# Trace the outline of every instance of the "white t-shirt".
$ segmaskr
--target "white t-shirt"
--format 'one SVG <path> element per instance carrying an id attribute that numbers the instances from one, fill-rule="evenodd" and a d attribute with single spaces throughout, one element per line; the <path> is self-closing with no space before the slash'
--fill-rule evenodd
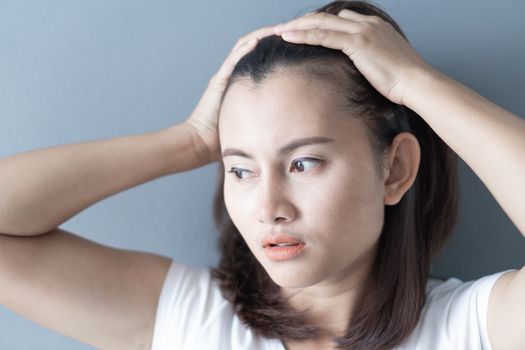
<path id="1" fill-rule="evenodd" d="M 212 279 L 208 268 L 195 268 L 176 262 L 172 262 L 163 286 L 158 305 L 152 346 L 152 350 L 193 350 L 197 349 L 216 350 L 286 350 L 280 339 L 270 339 L 255 335 L 249 327 L 243 324 L 233 310 L 232 306 L 222 295 L 216 281 Z M 463 282 L 455 277 L 444 281 L 429 279 L 427 283 L 427 300 L 416 328 L 406 341 L 395 349 L 404 350 L 427 350 L 474 349 L 491 350 L 487 332 L 487 310 L 490 291 L 497 278 L 511 269 L 484 277 L 475 281 Z"/>

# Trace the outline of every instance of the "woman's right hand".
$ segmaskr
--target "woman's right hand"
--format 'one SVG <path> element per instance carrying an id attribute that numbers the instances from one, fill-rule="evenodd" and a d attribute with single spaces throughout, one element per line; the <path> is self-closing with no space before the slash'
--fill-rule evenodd
<path id="1" fill-rule="evenodd" d="M 220 108 L 227 83 L 234 68 L 240 59 L 246 54 L 254 48 L 258 40 L 266 36 L 273 35 L 275 26 L 270 26 L 259 29 L 240 38 L 232 49 L 220 68 L 216 74 L 211 78 L 205 91 L 192 114 L 184 123 L 190 126 L 189 129 L 195 133 L 196 139 L 206 147 L 201 147 L 207 154 L 202 157 L 210 162 L 220 160 L 220 147 L 218 131 L 218 120 Z"/>

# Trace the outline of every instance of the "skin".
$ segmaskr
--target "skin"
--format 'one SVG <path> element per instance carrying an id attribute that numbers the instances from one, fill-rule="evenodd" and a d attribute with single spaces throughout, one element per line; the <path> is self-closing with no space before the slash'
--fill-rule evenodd
<path id="1" fill-rule="evenodd" d="M 383 174 L 377 174 L 373 161 L 372 152 L 362 122 L 340 109 L 339 96 L 329 83 L 312 78 L 303 72 L 287 69 L 272 75 L 256 88 L 251 81 L 245 79 L 234 82 L 225 96 L 219 118 L 219 134 L 222 152 L 233 147 L 253 156 L 251 160 L 239 155 L 227 155 L 222 158 L 226 172 L 233 167 L 244 169 L 239 173 L 226 173 L 224 185 L 225 204 L 230 216 L 252 252 L 284 294 L 292 296 L 291 305 L 298 309 L 311 308 L 311 324 L 319 326 L 330 336 L 342 335 L 346 329 L 354 302 L 370 271 L 384 220 L 384 206 L 397 203 L 414 182 L 419 162 L 419 146 L 413 134 L 402 133 L 397 136 L 385 158 L 388 167 Z M 261 245 L 261 239 L 266 235 L 279 232 L 288 233 L 306 242 L 306 249 L 299 257 L 282 262 L 275 262 L 267 258 Z M 285 155 L 278 155 L 278 149 L 293 140 L 311 136 L 329 137 L 335 141 L 300 147 Z M 297 161 L 304 157 L 315 158 L 321 161 L 303 160 L 302 164 Z"/>
<path id="2" fill-rule="evenodd" d="M 431 67 L 390 24 L 375 16 L 367 16 L 348 10 L 343 10 L 337 14 L 312 13 L 275 27 L 273 33 L 292 43 L 324 46 L 344 52 L 375 89 L 391 101 L 408 107 L 422 117 L 439 136 L 479 177 L 521 234 L 525 237 L 525 217 L 523 213 L 523 200 L 525 194 L 525 158 L 522 151 L 525 147 L 525 120 L 498 106 L 464 85 Z M 495 283 L 490 295 L 487 314 L 487 331 L 493 350 L 522 349 L 525 342 L 525 267 L 518 270 L 505 273 Z M 274 202 L 274 210 L 268 209 L 266 216 L 289 214 L 284 216 L 284 224 L 271 226 L 267 221 L 267 228 L 284 228 L 288 223 L 313 244 L 311 231 L 303 229 L 309 217 L 302 211 L 305 207 L 299 205 L 297 192 L 293 192 L 295 181 L 284 181 L 277 176 L 278 162 L 269 162 L 272 153 L 269 145 L 280 144 L 284 139 L 274 139 L 263 149 L 258 139 L 244 136 L 245 145 L 232 145 L 231 147 L 250 147 L 252 152 L 259 152 L 251 166 L 262 168 L 260 181 L 254 183 L 250 198 L 254 201 L 259 200 L 261 208 Z M 209 108 L 216 99 L 203 98 L 197 112 L 189 119 L 189 123 L 209 151 L 204 154 L 218 155 L 219 145 L 217 134 L 213 131 L 217 124 L 217 114 L 199 111 L 216 111 L 215 107 Z M 294 287 L 283 283 L 283 272 L 277 271 L 268 262 L 264 262 L 259 246 L 253 241 L 261 238 L 261 225 L 253 216 L 234 218 L 235 224 L 245 225 L 248 220 L 254 225 L 240 230 L 245 235 L 250 248 L 277 282 L 288 288 Z M 393 204 L 403 195 L 404 186 L 397 186 L 393 175 L 392 186 L 386 186 L 389 180 L 385 180 L 384 204 Z M 218 96 L 224 89 L 226 77 L 233 69 L 232 59 L 226 61 L 212 86 L 217 93 L 208 95 Z M 403 165 L 416 163 L 402 161 L 402 155 L 411 153 L 392 151 L 390 158 L 392 173 L 409 173 Z M 275 183 L 283 188 L 279 196 L 265 198 L 263 188 L 273 189 L 266 183 Z M 307 275 L 287 274 L 294 279 L 296 288 L 301 283 L 307 284 L 306 278 L 314 277 L 309 271 Z M 288 349 L 322 349 L 321 345 L 298 346 L 285 344 Z M 311 297 L 319 294 L 301 292 L 317 302 L 309 304 L 322 307 L 322 298 Z M 254 37 L 259 38 L 269 34 L 262 31 L 242 38 L 241 42 Z M 331 311 L 336 312 L 353 302 L 335 306 Z M 236 215 L 235 202 L 230 202 L 231 214 Z M 298 124 L 290 132 L 305 128 L 305 124 Z M 315 319 L 320 322 L 322 312 L 317 312 Z M 259 111 L 275 105 L 263 104 Z M 277 127 L 265 131 L 278 132 Z M 323 241 L 325 252 L 329 242 Z M 395 167 L 397 157 L 401 166 Z M 241 55 L 240 48 L 233 56 Z M 229 142 L 225 134 L 223 143 Z M 262 192 L 260 200 L 255 196 Z M 286 89 L 287 98 L 291 90 Z M 250 113 L 243 116 L 249 119 Z M 333 324 L 338 323 L 335 316 Z M 386 173 L 384 179 L 389 179 Z"/>
<path id="3" fill-rule="evenodd" d="M 276 27 L 275 32 L 288 42 L 317 45 L 340 50 L 349 57 L 374 88 L 393 102 L 407 106 L 421 116 L 448 146 L 456 152 L 484 183 L 521 234 L 525 237 L 525 217 L 523 213 L 523 200 L 525 194 L 525 158 L 522 151 L 525 147 L 525 120 L 498 106 L 472 90 L 431 67 L 388 23 L 375 16 L 367 16 L 348 10 L 343 10 L 336 15 L 319 13 L 301 17 Z M 487 315 L 487 331 L 491 346 L 495 350 L 522 349 L 525 342 L 525 266 L 517 271 L 506 272 L 497 279 L 490 293 Z M 479 140 L 490 140 L 490 142 L 479 142 Z"/>

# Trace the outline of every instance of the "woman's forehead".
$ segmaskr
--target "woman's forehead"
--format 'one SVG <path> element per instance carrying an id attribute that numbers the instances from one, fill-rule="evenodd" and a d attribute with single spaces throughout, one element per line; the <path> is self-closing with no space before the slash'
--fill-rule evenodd
<path id="1" fill-rule="evenodd" d="M 226 97 L 219 124 L 221 150 L 232 149 L 253 154 L 260 152 L 265 153 L 277 154 L 279 149 L 295 140 L 311 138 L 319 138 L 332 139 L 332 142 L 327 143 L 322 147 L 339 148 L 363 148 L 358 144 L 366 141 L 363 126 L 359 120 L 349 115 L 342 116 L 343 112 L 340 107 L 334 105 L 333 97 L 326 90 L 319 92 L 319 86 L 312 87 L 302 84 L 301 80 L 285 79 L 275 79 L 266 85 L 262 85 L 254 89 L 245 82 L 236 86 L 232 85 L 231 94 Z"/>
<path id="2" fill-rule="evenodd" d="M 342 118 L 342 114 L 349 114 L 341 108 L 340 98 L 329 84 L 320 80 L 316 81 L 306 74 L 295 72 L 285 72 L 271 75 L 258 84 L 246 79 L 239 80 L 231 85 L 223 101 L 219 119 L 220 132 L 237 128 L 269 128 L 308 127 L 319 128 L 332 126 L 341 119 L 352 119 L 350 118 Z"/>

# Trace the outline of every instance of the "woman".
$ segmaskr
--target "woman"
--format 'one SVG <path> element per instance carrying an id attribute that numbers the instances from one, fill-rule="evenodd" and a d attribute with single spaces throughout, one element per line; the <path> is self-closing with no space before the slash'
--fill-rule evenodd
<path id="1" fill-rule="evenodd" d="M 457 215 L 455 157 L 447 145 L 475 170 L 522 233 L 525 227 L 518 199 L 525 178 L 502 175 L 525 171 L 525 158 L 518 151 L 525 142 L 525 122 L 433 69 L 408 45 L 394 22 L 377 8 L 358 1 L 338 1 L 281 26 L 264 28 L 241 39 L 210 84 L 192 116 L 184 123 L 160 132 L 94 143 L 59 147 L 5 158 L 0 164 L 3 184 L 16 180 L 14 187 L 1 186 L 6 198 L 0 228 L 0 274 L 4 287 L 1 303 L 48 327 L 101 348 L 136 348 L 311 349 L 338 348 L 349 349 L 448 349 L 453 348 L 518 349 L 523 343 L 525 271 L 506 271 L 471 282 L 426 280 L 430 261 L 452 229 Z M 221 159 L 225 172 L 216 201 L 216 218 L 221 230 L 222 261 L 211 275 L 151 254 L 121 251 L 101 246 L 56 228 L 66 219 L 106 196 L 160 176 L 190 169 Z M 13 175 L 36 166 L 40 174 L 15 180 Z M 67 321 L 70 313 L 82 314 L 82 328 Z M 41 199 L 59 196 L 66 189 L 74 189 L 50 206 Z M 31 222 L 21 219 L 26 212 L 37 213 Z M 31 301 L 36 296 L 45 307 L 35 308 Z M 487 160 L 486 154 L 507 155 Z M 479 144 L 479 139 L 491 139 L 490 144 Z M 75 191 L 78 181 L 87 186 Z M 60 182 L 52 177 L 61 173 Z"/>

